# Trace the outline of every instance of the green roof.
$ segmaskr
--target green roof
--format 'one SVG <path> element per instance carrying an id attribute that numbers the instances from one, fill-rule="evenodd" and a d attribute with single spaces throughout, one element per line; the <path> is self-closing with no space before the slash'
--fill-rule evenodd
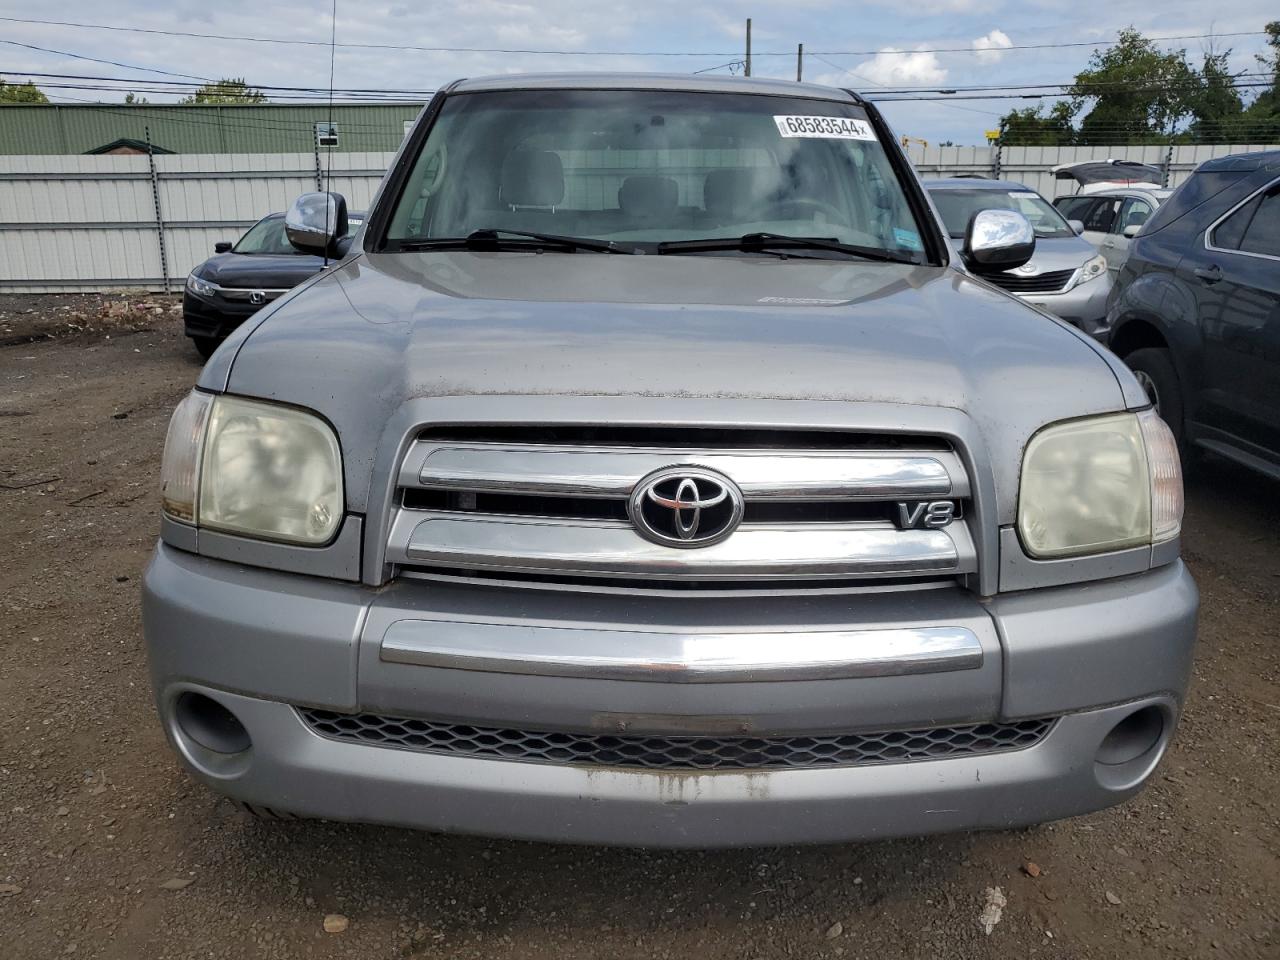
<path id="1" fill-rule="evenodd" d="M 98 104 L 0 105 L 0 154 L 83 154 L 116 140 L 147 140 L 168 151 L 182 153 L 298 153 L 315 149 L 315 123 L 328 121 L 331 107 L 323 103 L 301 105 L 268 103 L 248 105 Z M 415 119 L 422 108 L 421 103 L 334 104 L 331 116 L 339 134 L 338 152 L 383 152 L 396 150 L 404 137 L 404 123 Z"/>

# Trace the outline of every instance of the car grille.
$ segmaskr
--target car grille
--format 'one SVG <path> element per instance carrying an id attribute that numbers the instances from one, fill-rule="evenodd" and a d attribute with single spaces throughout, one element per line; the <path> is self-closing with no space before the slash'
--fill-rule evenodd
<path id="1" fill-rule="evenodd" d="M 1052 271 L 1030 276 L 1026 276 L 1007 272 L 985 275 L 986 280 L 1013 293 L 1053 293 L 1062 291 L 1075 273 L 1074 269 Z"/>
<path id="2" fill-rule="evenodd" d="M 962 458 L 947 442 L 937 437 L 740 429 L 667 428 L 499 427 L 476 432 L 447 428 L 423 434 L 408 450 L 399 472 L 397 497 L 385 557 L 393 569 L 414 574 L 568 584 L 608 581 L 639 589 L 654 585 L 706 585 L 854 583 L 870 580 L 954 579 L 977 571 L 976 549 L 963 513 L 972 491 Z M 641 536 L 628 517 L 627 501 L 641 479 L 667 467 L 704 468 L 729 477 L 742 491 L 741 525 L 722 541 L 696 549 L 677 549 Z M 944 527 L 900 529 L 898 504 L 950 500 L 957 519 Z"/>
<path id="3" fill-rule="evenodd" d="M 777 737 L 625 736 L 558 732 L 536 732 L 367 714 L 348 714 L 300 707 L 299 713 L 310 730 L 328 739 L 428 753 L 537 763 L 655 769 L 691 769 L 714 770 L 863 766 L 996 753 L 1029 747 L 1042 740 L 1054 724 L 1055 718 L 852 734 Z"/>

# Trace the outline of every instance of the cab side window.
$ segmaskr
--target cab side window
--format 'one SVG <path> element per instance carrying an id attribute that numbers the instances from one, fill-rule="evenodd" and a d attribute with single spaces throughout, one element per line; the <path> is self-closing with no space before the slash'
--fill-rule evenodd
<path id="1" fill-rule="evenodd" d="M 1118 198 L 1106 198 L 1101 200 L 1089 212 L 1084 221 L 1086 231 L 1111 232 L 1117 221 L 1118 212 L 1122 201 Z"/>
<path id="2" fill-rule="evenodd" d="M 1246 229 L 1238 249 L 1242 252 L 1264 255 L 1280 259 L 1280 186 L 1276 186 L 1262 198 L 1261 202 Z"/>
<path id="3" fill-rule="evenodd" d="M 1255 197 L 1218 225 L 1212 232 L 1209 245 L 1224 250 L 1237 250 L 1261 202 L 1261 197 Z"/>
<path id="4" fill-rule="evenodd" d="M 1143 225 L 1153 212 L 1152 205 L 1145 200 L 1138 198 L 1130 198 L 1125 200 L 1115 232 L 1122 232 L 1129 227 Z"/>

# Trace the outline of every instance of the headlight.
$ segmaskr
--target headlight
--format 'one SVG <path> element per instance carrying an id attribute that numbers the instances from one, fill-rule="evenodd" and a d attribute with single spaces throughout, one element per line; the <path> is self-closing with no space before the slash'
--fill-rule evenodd
<path id="1" fill-rule="evenodd" d="M 221 289 L 219 285 L 203 279 L 191 272 L 186 281 L 186 289 L 196 295 L 206 297 L 213 297 L 217 291 Z"/>
<path id="2" fill-rule="evenodd" d="M 1152 410 L 1135 415 L 1127 413 L 1052 425 L 1034 435 L 1024 454 L 1017 523 L 1023 545 L 1033 557 L 1052 558 L 1105 552 L 1164 541 L 1179 535 L 1183 505 L 1181 471 L 1175 444 L 1169 429 Z"/>
<path id="3" fill-rule="evenodd" d="M 1103 275 L 1107 272 L 1107 262 L 1104 256 L 1098 255 L 1087 261 L 1081 268 L 1076 280 L 1076 286 L 1097 278 Z"/>
<path id="4" fill-rule="evenodd" d="M 266 539 L 305 544 L 321 544 L 331 539 L 342 519 L 344 498 L 339 447 L 332 429 L 316 415 L 284 406 L 232 397 L 192 393 L 178 408 L 170 424 L 162 470 L 165 512 L 175 519 L 194 523 L 200 527 Z"/>

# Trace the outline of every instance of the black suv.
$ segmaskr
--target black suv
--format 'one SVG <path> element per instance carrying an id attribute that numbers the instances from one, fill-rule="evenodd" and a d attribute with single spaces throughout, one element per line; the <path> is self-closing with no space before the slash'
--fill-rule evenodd
<path id="1" fill-rule="evenodd" d="M 1206 162 L 1160 207 L 1131 246 L 1110 303 L 1111 347 L 1134 371 L 1178 439 L 1184 452 L 1205 448 L 1280 479 L 1280 150 L 1217 158 Z"/>

